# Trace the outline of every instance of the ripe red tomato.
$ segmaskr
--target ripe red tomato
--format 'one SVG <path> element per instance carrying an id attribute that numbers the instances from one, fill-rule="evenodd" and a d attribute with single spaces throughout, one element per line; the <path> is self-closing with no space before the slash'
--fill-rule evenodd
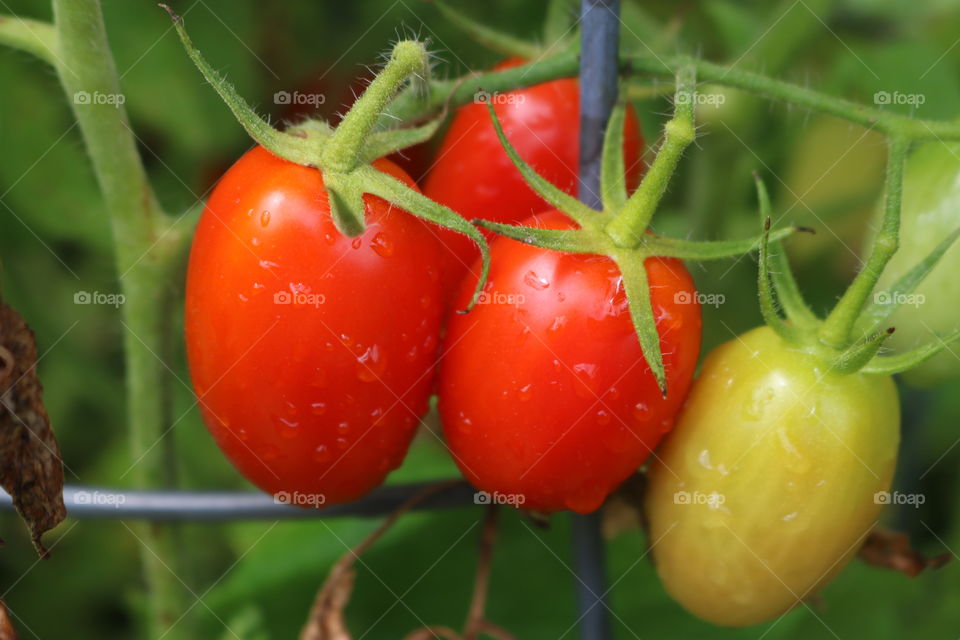
<path id="1" fill-rule="evenodd" d="M 441 315 L 437 241 L 425 223 L 375 197 L 365 196 L 367 229 L 360 237 L 347 238 L 334 229 L 320 172 L 278 158 L 259 146 L 245 154 L 224 176 L 212 194 L 196 232 L 190 258 L 186 296 L 186 331 L 190 370 L 204 420 L 221 449 L 247 478 L 267 492 L 299 492 L 330 503 L 349 501 L 381 483 L 387 473 L 401 463 L 420 417 L 426 411 L 436 361 Z M 411 179 L 388 160 L 376 161 L 374 167 L 411 185 Z"/>
<path id="2" fill-rule="evenodd" d="M 525 245 L 503 237 L 491 243 L 492 268 L 483 296 L 470 313 L 450 315 L 439 382 L 440 408 L 447 443 L 462 472 L 476 487 L 505 497 L 499 499 L 531 509 L 591 512 L 600 506 L 608 494 L 640 466 L 672 425 L 690 384 L 700 350 L 701 317 L 692 279 L 680 260 L 649 258 L 645 262 L 668 381 L 668 398 L 663 398 L 645 360 L 631 320 L 617 264 L 605 256 L 566 254 Z M 563 214 L 554 211 L 526 220 L 524 225 L 555 229 L 576 228 Z M 476 281 L 469 276 L 463 280 L 456 309 L 464 307 Z"/>
<path id="3" fill-rule="evenodd" d="M 475 103 L 461 107 L 455 114 L 438 150 L 435 162 L 423 184 L 427 196 L 456 211 L 468 220 L 479 219 L 515 224 L 531 215 L 544 212 L 552 208 L 528 186 L 501 146 L 485 104 Z M 511 143 L 523 159 L 545 178 L 568 193 L 575 195 L 577 190 L 579 153 L 579 85 L 576 79 L 555 80 L 524 89 L 491 96 L 495 111 Z M 440 231 L 438 235 L 445 246 L 443 279 L 448 291 L 455 292 L 457 284 L 477 258 L 478 251 L 472 242 L 452 232 Z M 628 188 L 633 189 L 637 184 L 642 168 L 643 140 L 633 108 L 627 110 L 624 132 L 624 151 Z M 515 58 L 502 63 L 494 69 L 505 69 L 523 64 L 524 60 Z"/>

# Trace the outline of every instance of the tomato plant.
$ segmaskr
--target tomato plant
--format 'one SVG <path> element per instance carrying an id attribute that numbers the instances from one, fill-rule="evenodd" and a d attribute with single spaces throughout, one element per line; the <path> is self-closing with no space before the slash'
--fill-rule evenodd
<path id="1" fill-rule="evenodd" d="M 859 373 L 838 375 L 805 350 L 790 347 L 768 326 L 747 333 L 713 350 L 707 357 L 675 428 L 650 468 L 646 507 L 657 570 L 667 591 L 689 611 L 709 621 L 726 626 L 746 626 L 775 618 L 801 603 L 841 571 L 875 524 L 894 474 L 899 438 L 899 402 L 891 377 Z"/>
<path id="2" fill-rule="evenodd" d="M 375 197 L 365 197 L 367 229 L 352 239 L 335 229 L 320 172 L 278 158 L 259 146 L 242 157 L 219 182 L 198 225 L 190 258 L 186 296 L 186 328 L 190 368 L 204 420 L 220 447 L 245 476 L 267 492 L 322 494 L 329 503 L 350 500 L 380 484 L 387 473 L 401 462 L 421 416 L 426 411 L 437 350 L 441 306 L 436 240 L 423 222 Z M 380 160 L 374 167 L 411 185 L 413 181 L 388 160 Z"/>
<path id="3" fill-rule="evenodd" d="M 566 509 L 587 513 L 596 509 L 613 489 L 637 469 L 673 424 L 673 418 L 685 395 L 699 354 L 700 314 L 692 279 L 680 260 L 650 257 L 645 265 L 670 394 L 664 398 L 645 359 L 632 324 L 622 277 L 615 262 L 605 256 L 560 253 L 502 238 L 491 243 L 492 271 L 479 303 L 470 314 L 453 314 L 449 319 L 439 387 L 440 407 L 446 439 L 456 462 L 469 481 L 485 491 L 522 496 L 524 508 L 552 511 Z M 569 218 L 555 210 L 525 221 L 524 226 L 546 229 L 573 229 Z M 459 304 L 466 303 L 474 284 L 468 277 L 461 288 Z"/>
<path id="4" fill-rule="evenodd" d="M 426 195 L 458 212 L 467 220 L 482 219 L 515 225 L 533 214 L 549 211 L 550 205 L 528 185 L 501 146 L 487 111 L 487 103 L 492 104 L 519 155 L 542 176 L 568 194 L 575 194 L 578 182 L 579 144 L 579 85 L 576 79 L 558 79 L 523 89 L 493 94 L 478 89 L 474 103 L 459 107 L 436 153 L 436 158 L 423 184 Z M 476 258 L 476 249 L 455 234 L 442 233 L 441 238 L 444 245 L 445 283 L 453 289 Z M 642 171 L 643 139 L 632 107 L 628 110 L 623 131 L 623 155 L 628 188 L 634 188 Z M 496 66 L 494 70 L 514 69 L 525 61 L 512 57 Z"/>

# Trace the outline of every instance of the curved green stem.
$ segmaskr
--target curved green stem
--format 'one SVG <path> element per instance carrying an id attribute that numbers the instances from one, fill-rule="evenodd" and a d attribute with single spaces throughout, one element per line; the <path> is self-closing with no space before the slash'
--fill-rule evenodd
<path id="1" fill-rule="evenodd" d="M 625 204 L 628 196 L 625 179 L 625 165 L 623 147 L 624 134 L 623 130 L 626 111 L 626 104 L 620 100 L 615 106 L 611 112 L 605 133 L 602 150 L 600 180 L 600 192 L 604 210 L 610 213 L 620 210 Z"/>
<path id="2" fill-rule="evenodd" d="M 870 254 L 863 267 L 824 322 L 819 332 L 819 338 L 825 345 L 842 349 L 849 343 L 855 324 L 884 268 L 899 247 L 900 210 L 902 195 L 903 169 L 910 144 L 905 138 L 895 137 L 890 140 L 885 191 L 886 195 L 883 224 L 875 240 Z"/>
<path id="3" fill-rule="evenodd" d="M 122 308 L 127 384 L 127 419 L 130 436 L 133 480 L 137 487 L 154 489 L 175 485 L 176 473 L 175 458 L 167 431 L 172 424 L 170 379 L 164 363 L 171 360 L 173 303 L 170 283 L 182 243 L 174 241 L 179 235 L 163 237 L 173 222 L 163 214 L 147 178 L 122 101 L 118 77 L 108 41 L 98 0 L 53 0 L 59 54 L 70 66 L 56 65 L 63 87 L 72 105 L 107 206 L 112 225 L 120 283 L 126 299 Z M 140 525 L 136 527 L 149 597 L 148 636 L 192 637 L 188 621 L 176 623 L 187 609 L 186 594 L 180 581 L 185 568 L 180 561 L 179 529 L 171 525 Z"/>
<path id="4" fill-rule="evenodd" d="M 686 66 L 678 70 L 674 117 L 665 124 L 665 138 L 653 162 L 638 188 L 617 216 L 606 226 L 606 231 L 618 246 L 629 248 L 639 245 L 685 149 L 694 141 L 696 135 L 693 111 L 693 106 L 696 77 L 692 66 Z"/>
<path id="5" fill-rule="evenodd" d="M 764 235 L 754 237 L 734 240 L 718 241 L 696 241 L 660 236 L 651 236 L 644 238 L 643 244 L 648 254 L 664 257 L 670 257 L 688 260 L 712 260 L 740 256 L 760 248 Z M 795 227 L 788 227 L 769 233 L 770 242 L 778 241 L 788 237 L 799 230 Z"/>
<path id="6" fill-rule="evenodd" d="M 760 243 L 758 260 L 759 264 L 758 277 L 759 300 L 761 313 L 766 324 L 772 329 L 785 341 L 791 344 L 798 345 L 803 342 L 804 334 L 799 328 L 788 323 L 779 315 L 776 306 L 776 298 L 771 281 L 769 270 L 769 241 L 771 220 L 768 216 L 764 222 L 764 232 Z"/>
<path id="7" fill-rule="evenodd" d="M 960 339 L 960 329 L 933 342 L 904 353 L 892 356 L 878 356 L 869 361 L 861 370 L 861 372 L 880 375 L 891 375 L 904 372 L 917 366 L 936 355 Z"/>
<path id="8" fill-rule="evenodd" d="M 29 53 L 55 67 L 58 65 L 57 48 L 57 35 L 54 26 L 48 23 L 14 16 L 5 16 L 0 16 L 0 44 Z"/>
<path id="9" fill-rule="evenodd" d="M 533 58 L 541 53 L 539 47 L 521 39 L 494 29 L 471 18 L 446 4 L 440 0 L 433 0 L 432 4 L 443 14 L 446 19 L 461 29 L 475 41 L 483 46 L 500 53 L 510 56 L 516 56 L 528 59 Z"/>
<path id="10" fill-rule="evenodd" d="M 411 75 L 420 76 L 424 81 L 428 68 L 426 51 L 422 43 L 415 41 L 400 41 L 394 46 L 389 62 L 352 106 L 323 148 L 321 162 L 325 168 L 346 173 L 356 168 L 361 161 L 361 150 L 366 139 L 374 128 L 389 102 Z"/>

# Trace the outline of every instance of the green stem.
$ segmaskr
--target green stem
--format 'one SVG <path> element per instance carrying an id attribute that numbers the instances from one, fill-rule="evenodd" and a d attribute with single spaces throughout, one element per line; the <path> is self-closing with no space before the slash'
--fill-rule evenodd
<path id="1" fill-rule="evenodd" d="M 170 359 L 172 308 L 170 274 L 180 250 L 182 234 L 160 236 L 173 223 L 163 214 L 149 183 L 120 97 L 121 91 L 98 0 L 53 0 L 59 54 L 70 66 L 56 65 L 61 82 L 72 105 L 111 219 L 121 288 L 126 298 L 122 311 L 127 381 L 127 417 L 134 465 L 132 474 L 137 487 L 154 489 L 174 484 L 175 462 L 170 439 L 160 447 L 153 446 L 164 437 L 170 423 L 171 398 L 165 360 Z M 149 597 L 148 636 L 191 637 L 184 621 L 166 633 L 186 609 L 185 594 L 177 577 L 183 573 L 178 558 L 177 530 L 168 525 L 140 525 L 138 529 Z"/>
<path id="2" fill-rule="evenodd" d="M 401 41 L 395 45 L 389 61 L 347 113 L 323 149 L 320 162 L 325 169 L 346 173 L 354 169 L 361 162 L 360 153 L 364 143 L 382 115 L 388 103 L 411 75 L 425 76 L 428 69 L 426 52 L 422 43 L 415 41 Z M 412 87 L 413 92 L 417 91 L 417 87 Z"/>
<path id="3" fill-rule="evenodd" d="M 0 45 L 8 46 L 31 54 L 53 66 L 57 66 L 56 30 L 52 24 L 13 16 L 0 16 Z"/>
<path id="4" fill-rule="evenodd" d="M 509 56 L 515 56 L 530 59 L 536 57 L 542 53 L 539 47 L 519 38 L 492 28 L 473 19 L 446 4 L 440 0 L 434 0 L 433 4 L 446 19 L 461 29 L 476 42 L 496 52 Z"/>
<path id="5" fill-rule="evenodd" d="M 685 150 L 694 140 L 696 135 L 693 111 L 694 91 L 696 78 L 692 67 L 688 66 L 678 71 L 674 117 L 665 124 L 665 138 L 652 164 L 640 185 L 617 216 L 606 227 L 607 233 L 619 247 L 631 248 L 639 245 L 654 213 Z"/>
<path id="6" fill-rule="evenodd" d="M 840 349 L 849 344 L 855 324 L 884 268 L 899 247 L 900 212 L 904 164 L 910 145 L 904 138 L 894 137 L 889 142 L 888 162 L 885 189 L 886 195 L 883 224 L 875 240 L 870 254 L 864 266 L 824 322 L 819 332 L 819 338 L 826 345 Z"/>

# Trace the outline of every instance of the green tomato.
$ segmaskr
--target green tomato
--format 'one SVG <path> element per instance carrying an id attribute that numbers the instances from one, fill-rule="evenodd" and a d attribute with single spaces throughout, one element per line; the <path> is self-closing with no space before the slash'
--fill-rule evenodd
<path id="1" fill-rule="evenodd" d="M 785 344 L 770 328 L 761 326 L 713 350 L 707 358 L 680 417 L 649 473 L 646 507 L 654 563 L 667 591 L 692 614 L 724 627 L 758 624 L 787 612 L 829 582 L 857 552 L 867 534 L 875 524 L 893 476 L 899 438 L 899 404 L 891 377 L 860 374 L 841 375 L 831 372 L 813 355 Z"/>
<path id="2" fill-rule="evenodd" d="M 960 227 L 960 143 L 931 142 L 920 147 L 909 157 L 905 170 L 901 211 L 900 247 L 883 273 L 875 291 L 875 300 L 882 302 L 901 302 L 902 306 L 893 314 L 889 324 L 897 329 L 887 344 L 897 351 L 906 350 L 938 340 L 937 335 L 951 332 L 960 327 L 960 281 L 956 274 L 960 267 L 960 244 L 954 244 L 912 294 L 904 296 L 902 300 L 894 300 L 889 289 L 896 280 L 933 250 L 949 234 Z M 954 344 L 941 353 L 903 376 L 906 381 L 919 386 L 929 386 L 960 375 L 960 349 Z"/>

